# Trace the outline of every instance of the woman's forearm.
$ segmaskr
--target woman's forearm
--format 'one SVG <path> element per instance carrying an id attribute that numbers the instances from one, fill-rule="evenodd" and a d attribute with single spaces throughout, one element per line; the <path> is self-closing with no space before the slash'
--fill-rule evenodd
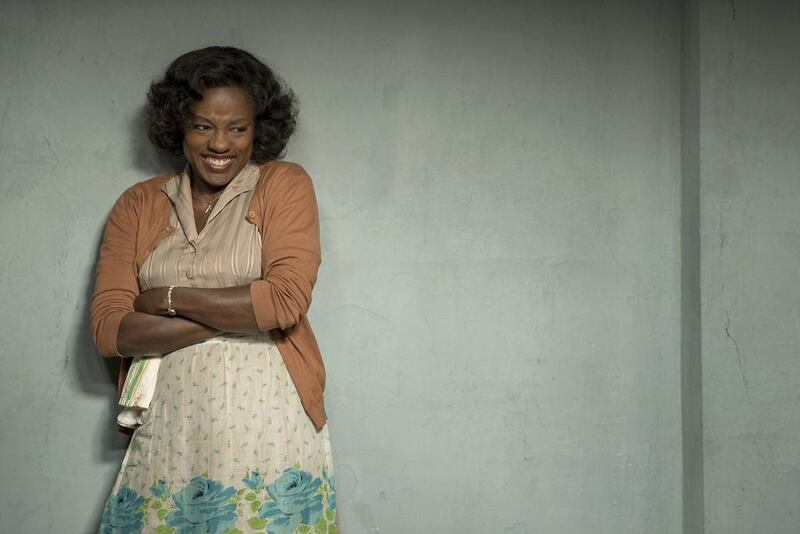
<path id="1" fill-rule="evenodd" d="M 204 289 L 198 288 L 177 287 L 173 289 L 172 299 L 173 307 L 179 316 L 224 332 L 255 333 L 259 332 L 253 309 L 249 286 L 239 286 L 237 287 Z"/>
<path id="2" fill-rule="evenodd" d="M 197 322 L 179 317 L 166 317 L 133 311 L 126 314 L 120 323 L 117 336 L 117 346 L 119 353 L 128 356 L 148 356 L 165 354 L 181 348 L 205 341 L 220 334 L 219 330 Z"/>

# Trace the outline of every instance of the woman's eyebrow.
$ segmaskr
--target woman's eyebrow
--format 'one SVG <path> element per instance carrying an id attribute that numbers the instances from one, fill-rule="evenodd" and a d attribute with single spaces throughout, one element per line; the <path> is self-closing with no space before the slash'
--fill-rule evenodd
<path id="1" fill-rule="evenodd" d="M 204 121 L 216 126 L 213 120 L 210 119 L 201 115 L 196 115 L 196 114 L 192 116 L 192 120 L 199 121 Z M 245 122 L 246 123 L 251 120 L 247 117 L 238 117 L 231 120 L 228 125 Z"/>

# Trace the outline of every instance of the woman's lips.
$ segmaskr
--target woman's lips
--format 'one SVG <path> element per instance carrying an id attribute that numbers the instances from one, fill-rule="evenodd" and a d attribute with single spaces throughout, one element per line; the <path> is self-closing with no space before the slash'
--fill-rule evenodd
<path id="1" fill-rule="evenodd" d="M 230 157 L 223 158 L 219 157 L 203 156 L 203 159 L 207 166 L 210 170 L 219 172 L 224 170 L 233 162 L 234 158 Z"/>

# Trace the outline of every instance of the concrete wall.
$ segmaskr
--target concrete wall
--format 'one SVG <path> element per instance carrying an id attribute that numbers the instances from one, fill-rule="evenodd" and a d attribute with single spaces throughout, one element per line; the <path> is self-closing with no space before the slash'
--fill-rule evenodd
<path id="1" fill-rule="evenodd" d="M 700 52 L 700 0 L 687 0 L 682 3 L 681 47 L 681 95 L 680 99 L 681 121 L 681 359 L 682 455 L 682 472 L 683 534 L 703 534 L 705 524 L 703 458 L 702 324 L 701 261 L 702 253 L 700 223 L 700 91 L 701 81 Z"/>
<path id="2" fill-rule="evenodd" d="M 800 531 L 800 442 L 800 290 L 798 284 L 800 257 L 800 105 L 800 73 L 796 57 L 800 46 L 800 4 L 786 1 L 702 1 L 701 24 L 701 174 L 703 334 L 702 338 L 706 533 L 710 534 L 793 533 Z"/>
<path id="3" fill-rule="evenodd" d="M 112 202 L 128 185 L 169 168 L 147 144 L 139 120 L 146 87 L 173 57 L 189 49 L 219 42 L 245 47 L 269 61 L 302 98 L 302 126 L 286 158 L 303 163 L 315 180 L 322 217 L 324 259 L 311 315 L 329 370 L 328 401 L 344 533 L 415 532 L 670 533 L 681 531 L 682 483 L 680 4 L 619 0 L 608 2 L 286 2 L 123 2 L 119 1 L 0 3 L 0 185 L 2 366 L 0 377 L 0 531 L 90 532 L 96 525 L 126 445 L 113 429 L 115 363 L 100 360 L 88 340 L 87 307 L 100 232 Z M 717 301 L 731 313 L 730 331 L 746 354 L 767 342 L 749 326 L 751 319 L 778 318 L 766 330 L 782 325 L 780 344 L 794 309 L 785 293 L 756 308 L 728 291 Z M 748 415 L 758 420 L 757 401 L 790 416 L 780 402 L 790 400 L 791 346 L 780 345 L 774 367 L 757 367 L 747 358 L 750 385 L 776 383 L 779 389 L 752 389 Z M 721 161 L 717 189 L 703 190 L 710 214 L 727 213 L 726 225 L 746 222 L 714 204 L 734 192 L 761 192 L 751 209 L 772 209 L 788 199 L 741 177 L 732 189 Z M 776 238 L 795 236 L 784 219 L 766 227 L 777 263 L 795 258 Z M 731 359 L 728 337 L 704 339 L 703 349 Z M 721 254 L 753 254 L 757 227 L 749 226 L 751 240 Z M 769 264 L 760 271 L 764 283 L 790 282 Z M 755 439 L 749 442 L 768 458 L 774 442 Z M 726 458 L 707 467 L 713 482 Z M 765 157 L 751 172 L 775 169 Z M 787 453 L 789 434 L 779 437 Z"/>

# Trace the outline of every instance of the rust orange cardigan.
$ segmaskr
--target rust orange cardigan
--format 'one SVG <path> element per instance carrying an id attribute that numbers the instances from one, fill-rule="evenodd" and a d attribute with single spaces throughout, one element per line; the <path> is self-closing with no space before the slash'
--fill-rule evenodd
<path id="1" fill-rule="evenodd" d="M 260 164 L 261 175 L 248 209 L 247 220 L 258 227 L 262 238 L 262 279 L 251 282 L 250 291 L 254 314 L 259 330 L 270 334 L 279 349 L 305 410 L 318 430 L 327 422 L 323 399 L 325 372 L 318 345 L 306 315 L 311 302 L 311 295 L 321 261 L 318 211 L 311 179 L 300 165 L 284 161 L 270 161 Z M 145 259 L 160 241 L 175 229 L 170 226 L 171 202 L 161 188 L 175 173 L 155 177 L 132 186 L 117 199 L 108 219 L 96 269 L 95 287 L 91 302 L 90 321 L 93 339 L 101 356 L 123 356 L 118 387 L 123 385 L 131 360 L 117 351 L 117 334 L 122 317 L 132 311 L 135 297 L 139 294 L 138 272 Z"/>

